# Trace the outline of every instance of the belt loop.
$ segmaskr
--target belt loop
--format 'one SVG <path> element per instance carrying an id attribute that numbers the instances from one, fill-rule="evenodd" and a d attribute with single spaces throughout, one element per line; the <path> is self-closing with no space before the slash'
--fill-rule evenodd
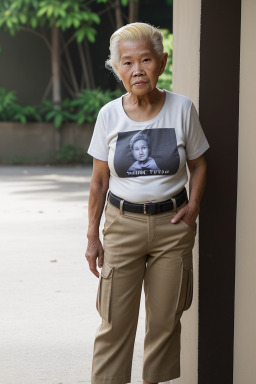
<path id="1" fill-rule="evenodd" d="M 173 204 L 173 208 L 176 213 L 177 211 L 177 206 L 176 199 L 172 198 L 171 199 Z"/>
<path id="2" fill-rule="evenodd" d="M 121 200 L 120 203 L 120 212 L 123 216 L 124 211 L 123 213 L 123 208 L 124 200 Z"/>

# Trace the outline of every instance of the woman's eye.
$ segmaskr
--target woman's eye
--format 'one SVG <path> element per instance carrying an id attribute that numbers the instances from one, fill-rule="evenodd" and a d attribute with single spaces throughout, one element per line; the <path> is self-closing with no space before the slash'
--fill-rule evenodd
<path id="1" fill-rule="evenodd" d="M 148 58 L 144 59 L 144 61 L 151 61 L 149 60 L 151 59 Z"/>
<path id="2" fill-rule="evenodd" d="M 125 62 L 124 65 L 130 65 L 132 63 L 130 62 Z"/>

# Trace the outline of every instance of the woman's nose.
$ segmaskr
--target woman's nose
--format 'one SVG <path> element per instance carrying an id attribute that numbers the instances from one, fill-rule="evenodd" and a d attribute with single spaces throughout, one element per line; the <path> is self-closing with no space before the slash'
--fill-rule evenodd
<path id="1" fill-rule="evenodd" d="M 134 64 L 134 76 L 138 76 L 146 74 L 145 73 L 144 68 L 143 70 L 142 65 L 141 63 L 138 63 Z"/>

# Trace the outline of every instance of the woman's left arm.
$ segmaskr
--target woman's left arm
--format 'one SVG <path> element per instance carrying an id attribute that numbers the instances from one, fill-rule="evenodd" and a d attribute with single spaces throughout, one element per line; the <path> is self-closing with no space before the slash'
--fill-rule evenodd
<path id="1" fill-rule="evenodd" d="M 194 227 L 196 219 L 199 213 L 200 207 L 200 202 L 203 195 L 204 190 L 206 182 L 206 178 L 207 164 L 203 155 L 193 160 L 187 160 L 187 164 L 190 172 L 189 193 L 189 201 L 187 205 L 178 212 L 172 220 L 172 223 L 178 223 L 181 219 L 189 225 L 189 226 Z"/>

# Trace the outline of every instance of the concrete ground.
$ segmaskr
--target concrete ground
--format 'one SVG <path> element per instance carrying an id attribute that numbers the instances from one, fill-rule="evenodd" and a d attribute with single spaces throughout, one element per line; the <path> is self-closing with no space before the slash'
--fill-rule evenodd
<path id="1" fill-rule="evenodd" d="M 91 169 L 83 167 L 0 167 L 1 214 L 0 219 L 0 253 L 1 257 L 0 278 L 0 384 L 68 384 L 89 383 L 93 344 L 95 333 L 101 322 L 95 306 L 95 302 L 98 279 L 89 271 L 87 262 L 84 256 L 86 245 L 87 207 Z M 144 304 L 142 301 L 135 346 L 132 376 L 132 383 L 141 382 L 144 327 Z"/>

